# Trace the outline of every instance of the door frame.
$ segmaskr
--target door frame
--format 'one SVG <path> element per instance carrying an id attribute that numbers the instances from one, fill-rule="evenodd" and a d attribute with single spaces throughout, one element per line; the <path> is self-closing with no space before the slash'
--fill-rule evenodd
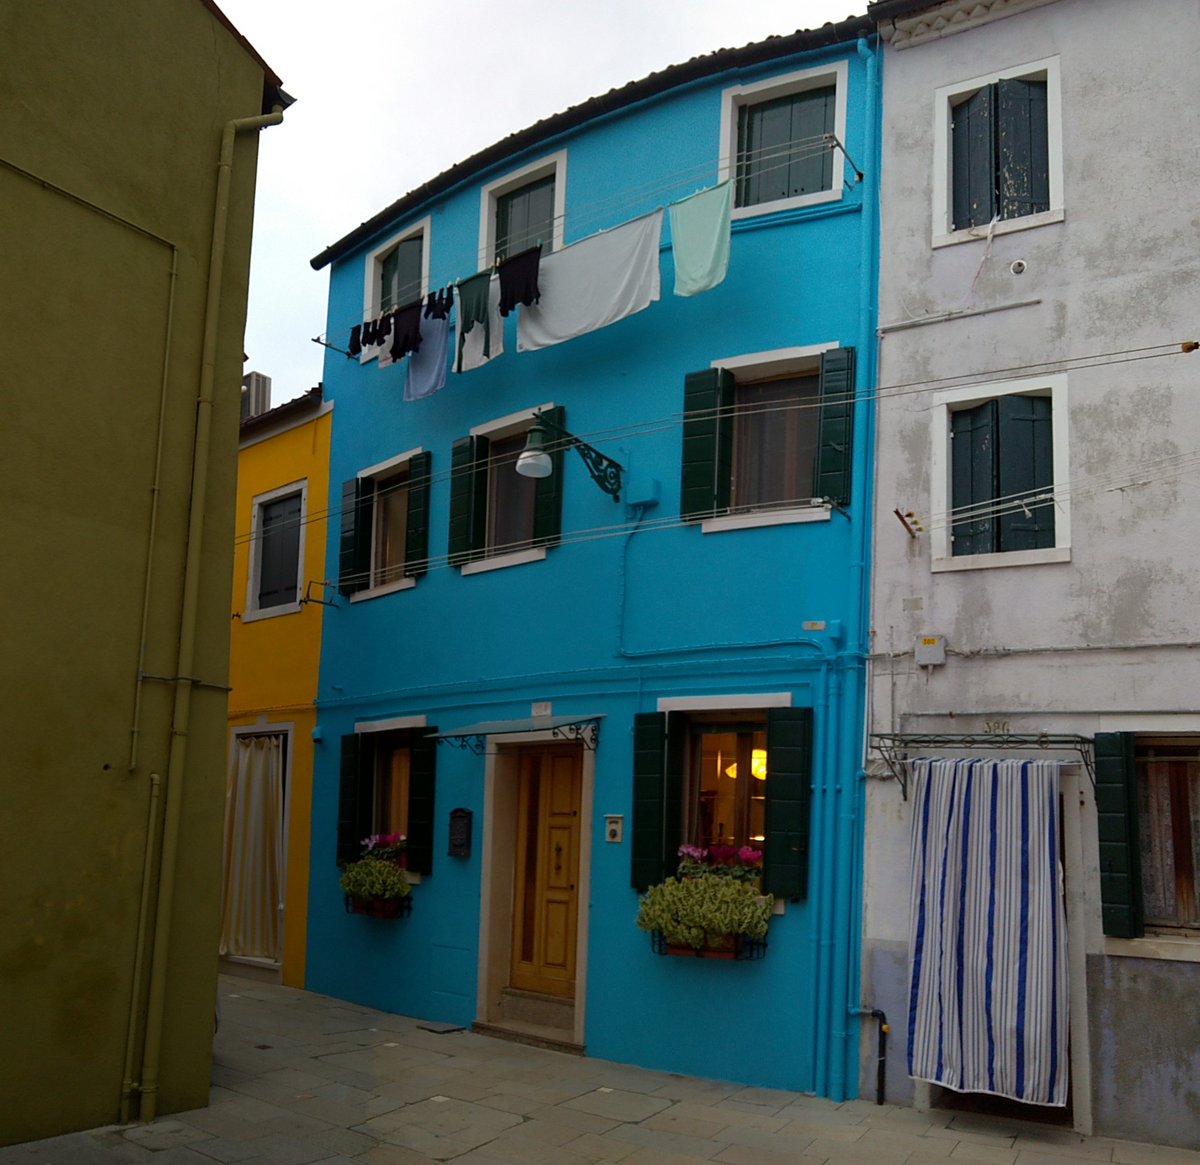
<path id="1" fill-rule="evenodd" d="M 255 723 L 230 726 L 226 772 L 226 786 L 235 761 L 238 739 L 249 736 L 280 736 L 284 738 L 283 799 L 281 814 L 281 866 L 280 899 L 278 906 L 279 958 L 275 960 L 245 956 L 221 956 L 231 962 L 269 968 L 282 973 L 284 958 L 287 918 L 286 909 L 289 874 L 289 842 L 290 838 L 295 732 L 295 721 L 271 722 L 261 714 Z M 224 893 L 224 874 L 222 870 L 222 902 Z M 222 831 L 226 815 L 222 811 Z"/>
<path id="2" fill-rule="evenodd" d="M 496 1023 L 503 990 L 508 986 L 511 961 L 518 780 L 517 769 L 521 746 L 574 745 L 581 753 L 580 821 L 573 1042 L 583 1045 L 586 1026 L 586 995 L 590 889 L 596 752 L 548 731 L 495 734 L 486 738 L 482 835 L 478 982 L 476 1010 L 478 1022 Z"/>

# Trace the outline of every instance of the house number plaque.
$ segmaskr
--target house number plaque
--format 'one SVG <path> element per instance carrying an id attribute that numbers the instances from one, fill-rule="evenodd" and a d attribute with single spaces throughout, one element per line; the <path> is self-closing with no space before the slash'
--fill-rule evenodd
<path id="1" fill-rule="evenodd" d="M 449 831 L 449 857 L 469 858 L 471 853 L 472 823 L 473 815 L 471 810 L 464 808 L 456 808 L 450 812 Z"/>

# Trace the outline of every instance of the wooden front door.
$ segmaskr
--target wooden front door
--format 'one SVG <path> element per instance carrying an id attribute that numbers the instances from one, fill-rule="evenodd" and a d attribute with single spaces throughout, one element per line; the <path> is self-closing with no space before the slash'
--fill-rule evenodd
<path id="1" fill-rule="evenodd" d="M 515 867 L 511 987 L 574 999 L 576 942 L 578 922 L 578 883 L 582 762 L 579 748 L 568 745 L 522 748 L 518 768 L 518 807 Z"/>

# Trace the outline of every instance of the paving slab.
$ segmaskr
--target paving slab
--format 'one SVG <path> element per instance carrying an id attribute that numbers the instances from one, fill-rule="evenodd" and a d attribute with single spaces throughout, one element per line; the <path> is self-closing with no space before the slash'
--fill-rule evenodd
<path id="1" fill-rule="evenodd" d="M 285 988 L 222 975 L 222 1025 L 216 1041 L 209 1107 L 168 1115 L 148 1125 L 112 1126 L 0 1149 L 0 1165 L 428 1165 L 442 1161 L 468 1165 L 904 1165 L 1200 1165 L 1200 1152 L 1080 1135 L 1069 1129 L 940 1109 L 927 1112 L 863 1099 L 838 1104 L 809 1095 L 680 1076 L 515 1044 L 474 1032 L 427 1030 L 419 1020 Z"/>

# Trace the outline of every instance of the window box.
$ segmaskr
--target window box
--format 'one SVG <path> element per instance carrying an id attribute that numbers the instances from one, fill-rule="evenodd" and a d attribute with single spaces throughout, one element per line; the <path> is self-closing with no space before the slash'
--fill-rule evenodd
<path id="1" fill-rule="evenodd" d="M 767 950 L 767 941 L 753 939 L 746 935 L 733 935 L 713 936 L 700 949 L 670 944 L 661 932 L 651 933 L 651 944 L 654 954 L 665 956 L 742 961 L 754 961 L 764 958 Z"/>
<path id="2" fill-rule="evenodd" d="M 345 894 L 345 907 L 346 913 L 381 919 L 394 919 L 411 915 L 412 907 L 412 898 L 411 893 L 401 898 L 364 898 Z"/>

